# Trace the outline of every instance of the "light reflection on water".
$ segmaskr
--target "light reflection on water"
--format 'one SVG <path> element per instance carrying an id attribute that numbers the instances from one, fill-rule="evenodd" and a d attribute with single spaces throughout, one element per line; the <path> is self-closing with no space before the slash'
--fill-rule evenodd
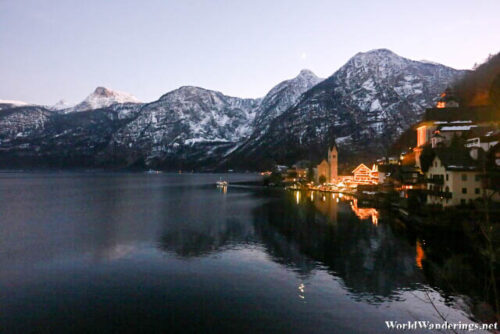
<path id="1" fill-rule="evenodd" d="M 93 332 L 148 329 L 152 331 L 201 331 L 209 328 L 216 332 L 240 330 L 255 332 L 323 332 L 363 332 L 384 331 L 384 320 L 440 320 L 430 304 L 415 297 L 425 290 L 449 316 L 449 320 L 466 321 L 466 314 L 452 305 L 447 305 L 439 293 L 428 287 L 421 268 L 425 255 L 422 247 L 395 232 L 390 225 L 384 223 L 376 209 L 359 207 L 356 199 L 340 194 L 330 194 L 271 191 L 232 186 L 235 181 L 253 180 L 255 176 L 231 174 L 223 177 L 229 181 L 230 187 L 215 188 L 219 175 L 70 174 L 0 174 L 0 242 L 2 249 L 0 256 L 1 326 L 11 332 L 29 331 L 40 326 L 56 331 L 77 330 Z"/>

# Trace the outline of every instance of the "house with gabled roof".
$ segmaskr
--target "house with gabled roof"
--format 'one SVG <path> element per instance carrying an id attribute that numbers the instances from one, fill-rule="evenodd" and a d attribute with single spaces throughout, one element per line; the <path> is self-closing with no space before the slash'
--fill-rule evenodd
<path id="1" fill-rule="evenodd" d="M 478 160 L 474 160 L 471 156 L 469 151 L 465 149 L 437 148 L 434 151 L 435 155 L 425 174 L 427 182 L 427 203 L 445 207 L 459 205 L 464 205 L 472 201 L 483 197 L 485 189 L 483 185 L 483 171 Z M 498 195 L 492 200 L 499 200 Z"/>

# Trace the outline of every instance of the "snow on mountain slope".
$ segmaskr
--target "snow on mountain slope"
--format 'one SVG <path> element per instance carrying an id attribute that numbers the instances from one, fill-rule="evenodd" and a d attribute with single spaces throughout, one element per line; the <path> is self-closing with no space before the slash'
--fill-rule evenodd
<path id="1" fill-rule="evenodd" d="M 421 116 L 425 108 L 433 105 L 441 92 L 464 72 L 438 64 L 424 63 L 404 58 L 386 49 L 378 49 L 356 55 L 331 76 L 304 93 L 295 105 L 273 120 L 263 135 L 245 143 L 228 158 L 230 162 L 246 164 L 271 159 L 281 163 L 290 163 L 300 159 L 317 159 L 322 156 L 324 148 L 333 137 L 339 138 L 338 143 L 346 159 L 362 159 L 367 155 L 374 156 L 384 153 L 384 148 L 388 145 Z"/>
<path id="2" fill-rule="evenodd" d="M 51 115 L 50 111 L 42 107 L 36 106 L 20 106 L 11 108 L 4 110 L 0 113 L 0 142 L 2 149 L 5 144 L 12 142 L 11 141 L 29 137 L 34 133 L 42 133 L 45 127 L 45 125 Z"/>
<path id="3" fill-rule="evenodd" d="M 115 92 L 100 86 L 80 104 L 69 109 L 53 110 L 39 106 L 9 107 L 0 113 L 0 163 L 6 166 L 12 161 L 17 161 L 16 166 L 45 164 L 58 166 L 104 166 L 179 169 L 230 168 L 259 168 L 266 162 L 292 163 L 301 159 L 315 160 L 323 156 L 325 147 L 336 137 L 343 163 L 380 155 L 405 130 L 420 117 L 425 108 L 433 105 L 441 92 L 464 72 L 434 63 L 413 61 L 399 56 L 388 50 L 381 49 L 357 54 L 329 78 L 322 81 L 309 71 L 303 70 L 297 77 L 278 84 L 262 99 L 246 99 L 227 96 L 219 92 L 188 86 L 171 91 L 152 103 L 142 104 L 128 94 Z"/>
<path id="4" fill-rule="evenodd" d="M 0 110 L 7 109 L 15 107 L 30 105 L 27 103 L 22 101 L 12 100 L 1 100 L 0 98 Z"/>
<path id="5" fill-rule="evenodd" d="M 191 86 L 185 86 L 161 96 L 159 100 L 145 105 L 140 111 L 139 116 L 114 135 L 109 151 L 113 154 L 131 155 L 126 158 L 130 161 L 140 158 L 147 162 L 153 159 L 175 159 L 174 156 L 183 149 L 208 143 L 212 145 L 231 144 L 250 134 L 251 126 L 256 114 L 260 99 L 244 99 L 226 96 L 219 92 Z M 202 151 L 201 155 L 206 157 L 211 151 Z M 112 159 L 120 159 L 116 157 Z"/>
<path id="6" fill-rule="evenodd" d="M 199 163 L 208 159 L 216 160 L 234 149 L 244 140 L 248 138 L 257 128 L 262 129 L 266 128 L 270 121 L 294 104 L 302 94 L 320 81 L 311 71 L 303 70 L 297 77 L 283 82 L 274 87 L 263 99 L 244 99 L 226 96 L 219 92 L 196 87 L 186 86 L 165 94 L 159 100 L 144 106 L 137 118 L 114 136 L 111 146 L 113 152 L 119 152 L 123 155 L 132 154 L 127 158 L 128 163 L 138 159 L 143 159 L 147 165 L 152 161 L 176 161 L 181 155 L 185 161 L 196 159 Z"/>
<path id="7" fill-rule="evenodd" d="M 51 106 L 48 106 L 47 109 L 57 111 L 68 109 L 74 107 L 74 105 L 67 102 L 66 100 L 62 99 L 55 104 Z"/>
<path id="8" fill-rule="evenodd" d="M 102 108 L 107 107 L 113 104 L 122 103 L 141 103 L 138 99 L 129 93 L 112 90 L 104 87 L 97 87 L 95 90 L 80 103 L 73 107 L 65 110 L 65 112 L 77 112 L 87 110 L 99 109 Z"/>
<path id="9" fill-rule="evenodd" d="M 254 123 L 254 127 L 257 128 L 261 127 L 281 114 L 290 107 L 294 105 L 302 94 L 323 80 L 324 79 L 318 78 L 311 70 L 303 69 L 295 78 L 281 82 L 270 90 L 262 100 L 259 111 Z"/>

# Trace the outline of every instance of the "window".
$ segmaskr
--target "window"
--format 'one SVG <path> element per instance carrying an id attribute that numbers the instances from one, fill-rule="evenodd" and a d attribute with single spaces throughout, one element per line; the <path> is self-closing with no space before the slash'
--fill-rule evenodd
<path id="1" fill-rule="evenodd" d="M 448 194 L 449 190 L 449 188 L 450 187 L 446 186 L 445 190 Z"/>
<path id="2" fill-rule="evenodd" d="M 466 204 L 466 200 L 465 199 L 461 199 L 460 201 L 461 205 L 465 205 Z"/>
<path id="3" fill-rule="evenodd" d="M 461 178 L 463 182 L 464 181 L 467 181 L 467 174 L 462 174 Z"/>
<path id="4" fill-rule="evenodd" d="M 446 174 L 446 181 L 450 180 L 449 179 L 449 174 Z"/>
<path id="5" fill-rule="evenodd" d="M 462 188 L 462 194 L 467 194 L 467 188 Z"/>
<path id="6" fill-rule="evenodd" d="M 475 194 L 480 194 L 480 188 L 475 188 Z"/>
<path id="7" fill-rule="evenodd" d="M 475 180 L 476 182 L 480 181 L 481 178 L 479 174 L 476 174 L 475 176 Z"/>

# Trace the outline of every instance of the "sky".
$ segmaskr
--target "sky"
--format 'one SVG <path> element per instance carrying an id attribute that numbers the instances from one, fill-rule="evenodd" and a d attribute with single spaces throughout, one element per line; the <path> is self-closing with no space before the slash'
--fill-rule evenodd
<path id="1" fill-rule="evenodd" d="M 129 92 L 144 102 L 154 101 L 167 92 L 184 85 L 192 85 L 220 91 L 227 95 L 243 97 L 262 97 L 277 83 L 296 76 L 305 67 L 325 78 L 331 75 L 356 53 L 379 48 L 387 48 L 409 59 L 434 61 L 460 69 L 469 69 L 485 60 L 488 55 L 500 52 L 500 0 L 450 1 L 352 0 L 348 1 L 320 0 L 180 0 L 176 1 L 158 0 L 98 0 L 0 0 L 0 99 L 20 100 L 32 103 L 52 105 L 62 98 L 71 103 L 80 102 L 98 86 Z"/>

